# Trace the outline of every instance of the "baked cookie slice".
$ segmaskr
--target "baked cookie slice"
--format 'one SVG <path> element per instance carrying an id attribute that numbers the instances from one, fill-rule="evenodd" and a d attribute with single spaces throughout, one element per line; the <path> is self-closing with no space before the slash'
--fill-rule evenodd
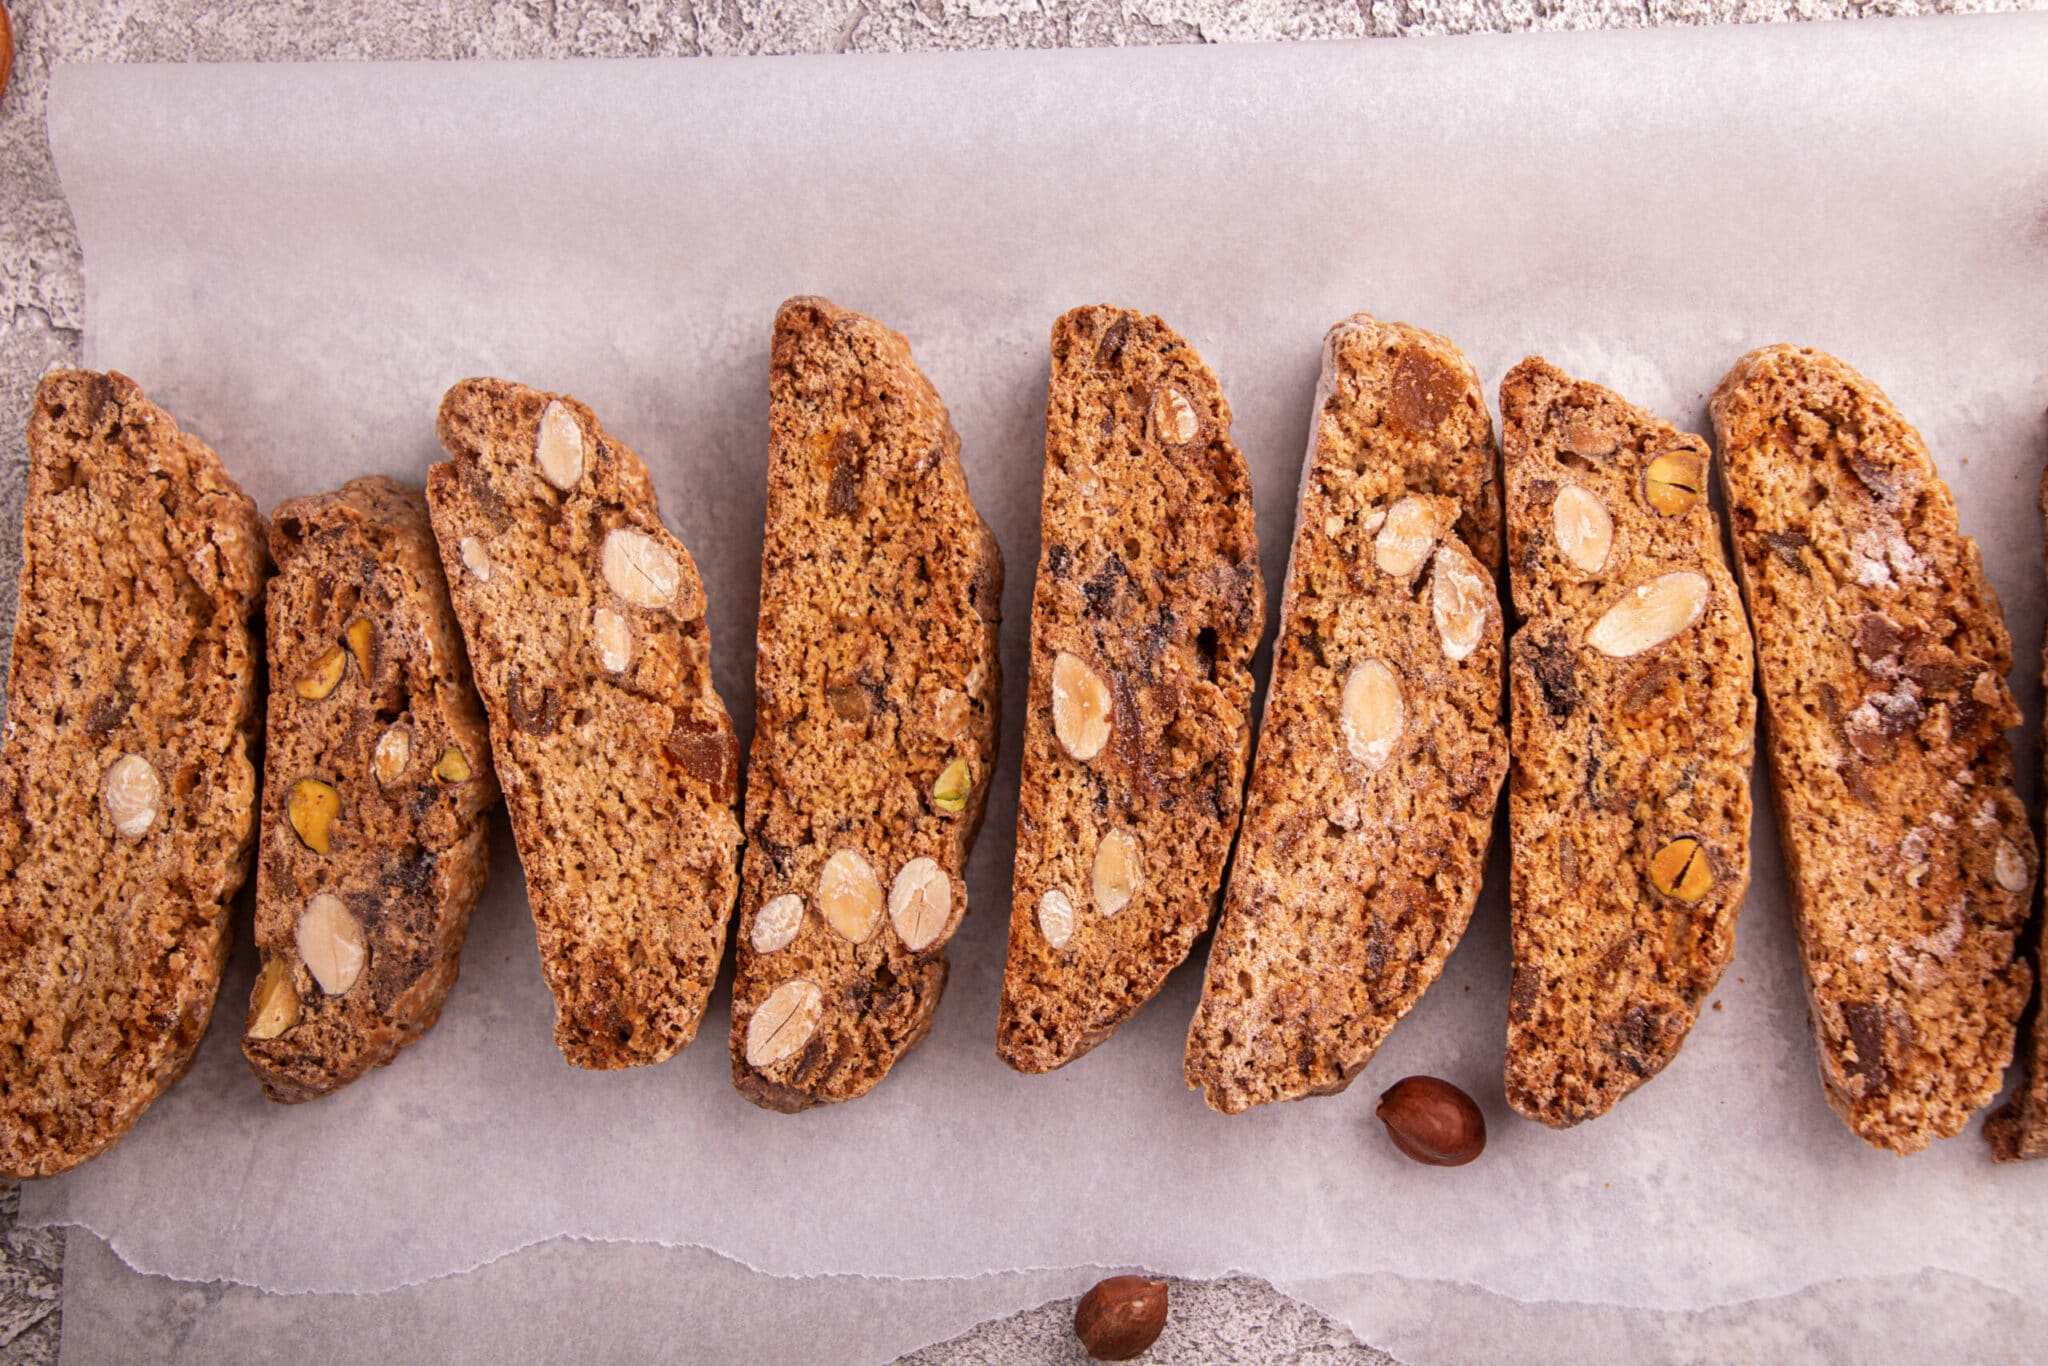
<path id="1" fill-rule="evenodd" d="M 488 875 L 487 811 L 498 799 L 483 713 L 475 694 L 422 491 L 368 476 L 330 493 L 287 501 L 273 513 L 269 547 L 277 570 L 265 593 L 270 671 L 255 934 L 264 961 L 249 1006 L 242 1048 L 270 1098 L 291 1103 L 328 1094 L 389 1060 L 432 1027 L 455 980 L 468 921 Z"/>
<path id="2" fill-rule="evenodd" d="M 1344 1090 L 1439 972 L 1464 931 L 1480 887 L 1508 750 L 1502 708 L 1505 630 L 1493 580 L 1500 554 L 1496 447 L 1480 380 L 1462 354 L 1443 337 L 1359 314 L 1328 332 L 1256 762 L 1199 1008 L 1186 1042 L 1185 1079 L 1221 1112 Z M 1461 538 L 1461 529 L 1480 537 L 1482 561 Z"/>
<path id="3" fill-rule="evenodd" d="M 737 742 L 711 678 L 704 592 L 689 552 L 663 527 L 645 465 L 576 400 L 493 379 L 472 379 L 450 388 L 440 407 L 439 436 L 453 459 L 432 467 L 426 496 L 489 729 L 493 756 L 523 866 L 546 978 L 556 999 L 556 1041 L 571 1064 L 602 1069 L 661 1062 L 692 1040 L 718 970 L 737 886 Z"/>
<path id="4" fill-rule="evenodd" d="M 1770 765 L 1824 1087 L 1830 1104 L 1864 1141 L 1904 1154 L 1955 1133 L 1998 1092 L 2032 978 L 2019 947 L 2037 860 L 2004 732 L 2022 719 L 2004 681 L 2012 659 L 2000 606 L 1923 442 L 1877 387 L 1841 361 L 1814 350 L 1777 345 L 1745 355 L 1716 389 L 1711 406 L 1769 719 Z"/>
<path id="5" fill-rule="evenodd" d="M 120 374 L 63 370 L 42 379 L 28 426 L 29 470 L 5 743 L 0 757 L 0 1173 L 11 1179 L 55 1175 L 109 1148 L 187 1068 L 209 1021 L 231 944 L 229 903 L 247 875 L 255 818 L 260 645 L 256 617 L 267 567 L 262 518 L 213 453 Z"/>
<path id="6" fill-rule="evenodd" d="M 1521 623 L 1510 648 L 1512 763 L 1509 792 L 1513 974 L 1506 1048 L 1506 1096 L 1521 1114 L 1559 1128 L 1599 1116 L 1672 1060 L 1733 955 L 1735 923 L 1748 883 L 1755 711 L 1750 636 L 1706 491 L 1710 458 L 1706 442 L 1534 357 L 1511 369 L 1500 389 L 1510 583 Z"/>
<path id="7" fill-rule="evenodd" d="M 1158 318 L 1099 305 L 1072 310 L 1053 329 L 1039 564 L 1033 599 L 1031 659 L 1009 943 L 997 1044 L 999 1057 L 1022 1072 L 1046 1072 L 1086 1053 L 1154 995 L 1214 915 L 1224 860 L 1238 823 L 1251 733 L 1249 664 L 1263 627 L 1264 601 L 1248 472 L 1229 435 L 1230 410 L 1215 379 L 1194 350 Z"/>
<path id="8" fill-rule="evenodd" d="M 735 1086 L 756 1105 L 787 1112 L 864 1095 L 928 1031 L 947 978 L 946 944 L 967 911 L 966 861 L 984 809 L 997 751 L 1002 557 L 972 502 L 948 412 L 897 332 L 821 298 L 794 297 L 777 312 L 772 345 L 769 472 L 757 653 L 757 706 L 746 808 L 749 855 L 744 864 L 731 1042 Z"/>

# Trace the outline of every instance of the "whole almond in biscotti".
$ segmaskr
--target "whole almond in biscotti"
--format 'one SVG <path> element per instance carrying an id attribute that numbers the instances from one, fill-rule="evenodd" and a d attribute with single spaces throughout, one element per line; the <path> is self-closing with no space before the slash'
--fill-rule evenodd
<path id="1" fill-rule="evenodd" d="M 489 727 L 492 753 L 527 882 L 544 970 L 557 1004 L 556 1041 L 571 1064 L 612 1069 L 662 1061 L 693 1039 L 718 969 L 738 881 L 737 742 L 711 677 L 704 591 L 687 549 L 663 527 L 645 465 L 575 399 L 495 379 L 472 379 L 451 387 L 440 406 L 439 437 L 453 459 L 431 469 L 427 502 Z M 426 743 L 421 756 L 436 780 L 452 786 L 476 782 L 478 767 L 459 743 Z"/>
<path id="2" fill-rule="evenodd" d="M 0 755 L 0 916 L 8 948 L 0 957 L 0 1174 L 13 1178 L 55 1175 L 109 1148 L 184 1071 L 208 1025 L 231 942 L 229 904 L 246 876 L 255 822 L 260 646 L 256 620 L 267 566 L 262 518 L 213 453 L 120 374 L 61 370 L 41 380 L 28 426 L 29 470 L 5 746 Z"/>
<path id="3" fill-rule="evenodd" d="M 1998 1091 L 2032 979 L 2017 940 L 2028 914 L 2037 858 L 2004 732 L 2022 719 L 2004 681 L 2012 658 L 2000 607 L 1923 441 L 1876 386 L 1833 356 L 1780 345 L 1745 355 L 1711 399 L 1737 553 L 1755 632 L 1770 735 L 1769 760 L 1824 1086 L 1830 1104 L 1867 1143 L 1904 1153 L 1953 1134 Z"/>
<path id="4" fill-rule="evenodd" d="M 1243 823 L 1184 1063 L 1187 1081 L 1221 1112 L 1343 1090 L 1440 971 L 1464 931 L 1480 888 L 1495 810 L 1508 759 L 1502 700 L 1505 631 L 1492 576 L 1500 556 L 1496 447 L 1480 381 L 1460 352 L 1442 337 L 1358 314 L 1327 334 L 1269 693 Z"/>
<path id="5" fill-rule="evenodd" d="M 1009 946 L 996 1050 L 1022 1072 L 1047 1072 L 1090 1050 L 1155 994 L 1213 916 L 1226 852 L 1238 822 L 1250 737 L 1251 658 L 1263 626 L 1264 605 L 1248 473 L 1229 435 L 1230 410 L 1212 374 L 1191 347 L 1159 319 L 1111 307 L 1081 307 L 1062 316 L 1053 329 L 1039 564 L 1033 599 L 1031 659 Z"/>
<path id="6" fill-rule="evenodd" d="M 422 492 L 375 476 L 355 479 L 335 492 L 289 500 L 274 511 L 269 544 L 277 569 L 265 592 L 270 673 L 255 934 L 264 961 L 249 1006 L 242 1047 L 270 1098 L 293 1103 L 329 1093 L 389 1060 L 432 1027 L 455 980 L 469 917 L 488 876 L 487 812 L 498 800 L 483 712 L 477 699 Z M 451 782 L 441 755 L 458 751 L 468 776 Z"/>
<path id="7" fill-rule="evenodd" d="M 1735 923 L 1749 881 L 1750 781 L 1755 722 L 1750 635 L 1705 491 L 1710 457 L 1704 441 L 1534 357 L 1509 372 L 1500 390 L 1510 588 L 1522 622 L 1509 647 L 1512 768 L 1509 783 L 1513 976 L 1507 1034 L 1506 1095 L 1521 1114 L 1561 1128 L 1600 1115 L 1671 1061 L 1733 956 Z"/>
<path id="8" fill-rule="evenodd" d="M 745 859 L 731 1040 L 735 1086 L 754 1103 L 783 1112 L 857 1097 L 873 1087 L 928 1031 L 948 974 L 945 947 L 967 910 L 966 864 L 993 778 L 998 728 L 1001 553 L 971 501 L 948 411 L 896 332 L 819 297 L 786 301 L 775 319 L 770 376 L 770 452 Z"/>

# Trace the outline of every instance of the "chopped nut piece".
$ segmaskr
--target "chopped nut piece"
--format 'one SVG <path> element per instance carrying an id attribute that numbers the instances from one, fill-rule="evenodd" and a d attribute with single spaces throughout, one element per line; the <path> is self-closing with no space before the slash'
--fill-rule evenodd
<path id="1" fill-rule="evenodd" d="M 622 674 L 631 663 L 631 633 L 625 618 L 620 614 L 608 608 L 600 607 L 593 613 L 593 635 L 602 667 L 609 673 Z"/>
<path id="2" fill-rule="evenodd" d="M 788 945 L 800 930 L 804 908 L 801 898 L 793 893 L 784 893 L 769 900 L 761 906 L 754 919 L 750 934 L 750 942 L 755 952 L 763 954 L 776 952 Z"/>
<path id="3" fill-rule="evenodd" d="M 950 742 L 959 740 L 966 732 L 971 712 L 967 696 L 962 692 L 948 688 L 940 688 L 934 701 L 934 726 L 940 738 Z"/>
<path id="4" fill-rule="evenodd" d="M 158 815 L 161 792 L 158 776 L 149 762 L 141 756 L 130 754 L 117 759 L 108 769 L 104 783 L 103 802 L 117 833 L 124 838 L 138 838 L 149 830 Z"/>
<path id="5" fill-rule="evenodd" d="M 1351 755 L 1373 772 L 1384 766 L 1390 758 L 1404 728 L 1404 704 L 1398 680 L 1390 666 L 1377 659 L 1368 659 L 1353 667 L 1342 690 L 1340 727 Z"/>
<path id="6" fill-rule="evenodd" d="M 412 747 L 410 730 L 403 722 L 388 728 L 379 739 L 373 752 L 372 763 L 373 772 L 380 783 L 388 786 L 399 778 L 409 764 Z"/>
<path id="7" fill-rule="evenodd" d="M 1439 534 L 1430 506 L 1418 498 L 1402 498 L 1389 509 L 1375 539 L 1374 548 L 1375 563 L 1384 572 L 1398 579 L 1410 579 L 1428 558 Z"/>
<path id="8" fill-rule="evenodd" d="M 360 977 L 366 955 L 362 928 L 337 895 L 323 892 L 313 897 L 299 919 L 296 935 L 299 954 L 322 991 L 330 996 L 346 994 Z"/>
<path id="9" fill-rule="evenodd" d="M 1999 886 L 2008 891 L 2015 892 L 2026 892 L 2031 881 L 2025 858 L 2017 846 L 2010 839 L 2002 839 L 1997 845 L 1994 855 L 1994 875 Z"/>
<path id="10" fill-rule="evenodd" d="M 246 1036 L 254 1040 L 267 1040 L 279 1037 L 296 1025 L 300 1017 L 300 1002 L 287 960 L 277 957 L 268 957 L 260 973 L 254 991 L 255 1008 Z"/>
<path id="11" fill-rule="evenodd" d="M 315 852 L 323 855 L 330 852 L 332 825 L 339 811 L 340 801 L 338 791 L 327 782 L 313 778 L 302 778 L 294 784 L 288 796 L 287 813 L 290 824 L 304 845 Z"/>
<path id="12" fill-rule="evenodd" d="M 433 769 L 434 776 L 443 784 L 458 785 L 468 781 L 472 775 L 472 770 L 460 746 L 451 744 L 443 750 Z"/>
<path id="13" fill-rule="evenodd" d="M 965 758 L 952 760 L 941 773 L 931 790 L 934 807 L 949 814 L 958 814 L 964 810 L 972 788 L 971 768 Z"/>
<path id="14" fill-rule="evenodd" d="M 319 700 L 330 695 L 340 683 L 347 666 L 347 655 L 340 646 L 331 648 L 317 658 L 309 668 L 298 677 L 294 684 L 294 690 L 302 699 Z"/>
<path id="15" fill-rule="evenodd" d="M 1076 919 L 1072 903 L 1065 893 L 1053 888 L 1042 895 L 1038 909 L 1038 922 L 1041 932 L 1049 944 L 1056 949 L 1064 948 L 1071 938 L 1075 927 Z"/>
<path id="16" fill-rule="evenodd" d="M 757 1068 L 770 1067 L 799 1052 L 815 1030 L 823 1014 L 823 993 L 817 985 L 802 979 L 793 979 L 776 988 L 755 1011 L 748 1024 L 745 1054 L 748 1065 Z"/>
<path id="17" fill-rule="evenodd" d="M 373 679 L 375 632 L 374 625 L 369 619 L 360 617 L 351 621 L 345 629 L 345 640 L 358 665 L 360 676 L 366 681 Z"/>
<path id="18" fill-rule="evenodd" d="M 1650 863 L 1650 875 L 1653 886 L 1662 894 L 1687 902 L 1697 901 L 1711 889 L 1714 880 L 1710 861 L 1699 839 L 1685 835 L 1666 843 L 1653 854 Z"/>
<path id="19" fill-rule="evenodd" d="M 1675 571 L 1634 586 L 1615 602 L 1587 633 L 1586 642 L 1604 654 L 1618 658 L 1630 657 L 1665 643 L 1696 622 L 1704 610 L 1710 588 L 1706 576 L 1694 571 Z"/>
<path id="20" fill-rule="evenodd" d="M 635 606 L 654 608 L 667 605 L 675 598 L 680 576 L 679 566 L 673 554 L 656 539 L 642 532 L 620 528 L 608 533 L 602 548 L 602 571 L 605 581 L 622 599 Z"/>
<path id="21" fill-rule="evenodd" d="M 1552 506 L 1554 535 L 1560 550 L 1567 562 L 1585 573 L 1598 573 L 1606 564 L 1612 546 L 1613 530 L 1611 516 L 1597 496 L 1578 484 L 1566 484 L 1558 491 Z"/>
<path id="22" fill-rule="evenodd" d="M 904 946 L 914 952 L 922 951 L 936 940 L 950 917 L 951 896 L 950 879 L 936 861 L 928 857 L 919 857 L 911 860 L 901 869 L 891 889 L 888 908 L 891 922 Z"/>
<path id="23" fill-rule="evenodd" d="M 1563 444 L 1567 451 L 1586 458 L 1605 459 L 1615 454 L 1619 447 L 1619 437 L 1611 423 L 1585 410 L 1573 413 L 1566 426 Z"/>
<path id="24" fill-rule="evenodd" d="M 1123 830 L 1114 830 L 1104 835 L 1098 845 L 1093 863 L 1092 876 L 1095 910 L 1105 917 L 1113 917 L 1130 902 L 1141 879 L 1142 870 L 1139 846 L 1131 834 Z"/>
<path id="25" fill-rule="evenodd" d="M 480 581 L 489 581 L 493 567 L 488 554 L 482 543 L 476 537 L 463 537 L 459 544 L 460 556 L 465 567 Z"/>
<path id="26" fill-rule="evenodd" d="M 1083 762 L 1091 760 L 1102 751 L 1110 736 L 1112 703 L 1109 687 L 1098 674 L 1079 658 L 1062 650 L 1056 657 L 1052 677 L 1052 706 L 1055 734 L 1071 757 Z"/>
<path id="27" fill-rule="evenodd" d="M 1177 387 L 1163 384 L 1153 395 L 1149 413 L 1152 429 L 1158 439 L 1170 445 L 1187 445 L 1201 433 L 1201 421 L 1190 400 Z"/>
<path id="28" fill-rule="evenodd" d="M 1646 465 L 1643 477 L 1643 490 L 1646 501 L 1662 516 L 1680 515 L 1698 505 L 1704 494 L 1706 477 L 1705 460 L 1699 452 L 1681 448 L 1662 452 Z"/>
<path id="29" fill-rule="evenodd" d="M 1492 604 L 1491 581 L 1463 549 L 1447 544 L 1437 550 L 1431 588 L 1432 615 L 1445 657 L 1454 663 L 1470 657 L 1483 636 Z"/>
<path id="30" fill-rule="evenodd" d="M 550 401 L 543 410 L 536 439 L 535 460 L 544 477 L 557 488 L 566 491 L 574 487 L 581 479 L 584 468 L 583 435 L 574 415 L 560 401 Z"/>
<path id="31" fill-rule="evenodd" d="M 817 892 L 817 901 L 826 922 L 853 944 L 863 942 L 875 931 L 883 906 L 883 894 L 873 869 L 863 855 L 853 849 L 840 849 L 827 860 L 820 875 Z"/>

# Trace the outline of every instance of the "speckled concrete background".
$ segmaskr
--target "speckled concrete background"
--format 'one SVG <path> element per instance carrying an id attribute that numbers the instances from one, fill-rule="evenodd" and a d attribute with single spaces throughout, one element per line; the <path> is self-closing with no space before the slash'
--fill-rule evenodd
<path id="1" fill-rule="evenodd" d="M 742 0 L 665 4 L 650 0 L 314 0 L 282 6 L 262 0 L 29 0 L 11 6 L 16 49 L 13 73 L 0 103 L 0 489 L 0 565 L 16 563 L 26 454 L 22 431 L 34 383 L 46 369 L 78 360 L 82 301 L 79 249 L 50 157 L 44 117 L 49 70 L 58 61 L 168 61 L 585 57 L 1060 47 L 1175 42 L 1306 40 L 1421 34 L 1827 19 L 2048 8 L 2048 0 L 1314 0 L 834 0 L 813 4 Z M 1173 1329 L 1150 1359 L 1180 1362 L 1379 1362 L 1390 1361 L 1320 1314 L 1253 1280 L 1177 1284 Z M 15 1228 L 16 1191 L 0 1191 L 0 1360 L 45 1363 L 56 1359 L 60 1327 L 62 1234 Z M 1069 1299 L 994 1322 L 907 1359 L 924 1364 L 1072 1360 Z M 1681 1354 L 1684 1331 L 1606 1340 L 1609 1347 L 1647 1358 Z M 11 638 L 15 576 L 0 573 L 0 654 Z M 1740 1351 L 1741 1338 L 1721 1337 L 1721 1349 Z M 207 1303 L 221 1302 L 226 1292 L 209 1287 Z"/>

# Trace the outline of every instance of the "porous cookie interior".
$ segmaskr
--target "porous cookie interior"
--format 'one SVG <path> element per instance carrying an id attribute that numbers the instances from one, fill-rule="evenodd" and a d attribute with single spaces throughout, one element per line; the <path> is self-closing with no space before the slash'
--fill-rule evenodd
<path id="1" fill-rule="evenodd" d="M 2027 917 L 2036 858 L 2004 732 L 2022 718 L 2005 685 L 2011 645 L 1973 542 L 1960 533 L 1953 502 L 1919 437 L 1875 386 L 1840 361 L 1817 352 L 1777 346 L 1744 357 L 1717 390 L 1713 402 L 1736 544 L 1754 622 L 1769 714 L 1776 802 L 1798 914 L 1813 1023 L 1830 1102 L 1867 1142 L 1905 1152 L 1954 1133 L 1997 1092 L 2031 980 L 2017 938 Z"/>

